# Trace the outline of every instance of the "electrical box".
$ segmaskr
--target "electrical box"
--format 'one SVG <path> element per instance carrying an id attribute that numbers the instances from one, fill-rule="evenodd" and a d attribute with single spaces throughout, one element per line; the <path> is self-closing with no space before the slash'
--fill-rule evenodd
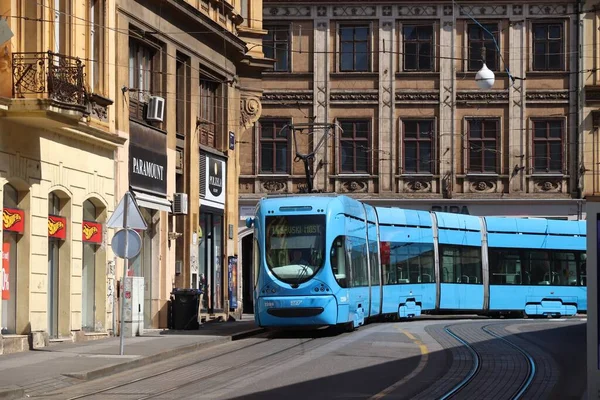
<path id="1" fill-rule="evenodd" d="M 125 303 L 124 318 L 124 337 L 128 337 L 139 336 L 143 334 L 144 318 L 144 277 L 128 276 L 124 280 L 125 287 L 122 295 L 122 299 Z"/>

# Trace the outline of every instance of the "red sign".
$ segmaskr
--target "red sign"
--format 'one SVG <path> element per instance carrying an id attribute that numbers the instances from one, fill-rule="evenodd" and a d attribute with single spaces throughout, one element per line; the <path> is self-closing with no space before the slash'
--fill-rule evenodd
<path id="1" fill-rule="evenodd" d="M 381 263 L 384 264 L 389 264 L 390 262 L 390 242 L 381 242 L 380 244 L 381 258 Z"/>
<path id="2" fill-rule="evenodd" d="M 5 208 L 3 210 L 3 230 L 8 231 L 22 233 L 24 229 L 24 211 L 19 209 Z"/>
<path id="3" fill-rule="evenodd" d="M 82 226 L 82 239 L 84 242 L 88 242 L 100 244 L 102 241 L 102 224 L 96 222 L 88 221 L 83 221 Z"/>
<path id="4" fill-rule="evenodd" d="M 9 269 L 10 265 L 9 261 L 10 247 L 10 243 L 3 243 L 2 248 L 2 267 L 0 275 L 0 279 L 1 279 L 0 283 L 2 291 L 2 300 L 10 300 L 9 273 Z"/>
<path id="5" fill-rule="evenodd" d="M 66 218 L 58 216 L 52 215 L 48 215 L 48 238 L 55 238 L 63 240 L 66 238 Z"/>

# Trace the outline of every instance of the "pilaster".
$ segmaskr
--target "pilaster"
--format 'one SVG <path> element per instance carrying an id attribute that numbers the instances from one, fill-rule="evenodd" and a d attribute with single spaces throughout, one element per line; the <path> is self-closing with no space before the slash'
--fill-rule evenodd
<path id="1" fill-rule="evenodd" d="M 456 46 L 455 39 L 455 24 L 453 20 L 453 14 L 457 10 L 453 10 L 451 6 L 445 5 L 441 14 L 440 22 L 441 26 L 439 44 L 440 42 L 439 51 L 440 90 L 439 131 L 437 136 L 438 142 L 438 154 L 439 162 L 438 169 L 441 179 L 440 186 L 445 197 L 451 197 L 454 183 L 454 166 L 458 164 L 457 161 L 461 154 L 455 154 L 454 147 L 454 142 L 455 136 L 459 137 L 455 131 L 455 127 L 461 127 L 460 121 L 455 121 L 455 67 L 456 63 L 455 56 L 455 50 Z"/>
<path id="2" fill-rule="evenodd" d="M 333 122 L 328 120 L 329 94 L 329 66 L 328 59 L 329 55 L 328 50 L 329 49 L 330 25 L 329 19 L 317 18 L 314 23 L 315 29 L 314 35 L 313 82 L 313 114 L 314 122 L 319 123 Z M 330 136 L 324 140 L 323 146 L 317 151 L 314 162 L 315 167 L 314 188 L 322 188 L 324 192 L 329 192 L 328 171 L 332 171 L 328 165 L 329 148 L 335 146 L 335 136 Z M 316 132 L 312 142 L 317 143 L 325 132 Z M 317 165 L 322 162 L 326 166 L 317 171 Z"/>
<path id="3" fill-rule="evenodd" d="M 394 95 L 395 71 L 394 64 L 395 52 L 393 46 L 395 36 L 396 37 L 394 19 L 381 19 L 379 26 L 379 36 L 382 49 L 378 52 L 379 56 L 379 83 L 378 87 L 379 91 L 378 119 L 378 148 L 381 150 L 378 155 L 379 165 L 379 183 L 378 181 L 379 192 L 390 192 L 394 190 L 394 178 L 397 170 L 396 161 L 396 151 L 398 143 L 394 134 L 394 127 L 396 123 L 394 116 Z"/>
<path id="4" fill-rule="evenodd" d="M 509 85 L 508 94 L 509 98 L 508 117 L 508 159 L 504 159 L 509 177 L 509 193 L 524 192 L 526 188 L 526 163 L 527 125 L 525 115 L 526 100 L 525 95 L 526 88 L 523 80 L 517 79 Z M 521 12 L 522 8 L 513 8 L 510 15 L 509 34 L 509 43 L 516 49 L 527 49 L 527 37 L 525 24 Z M 526 55 L 524 51 L 509 51 L 508 66 L 513 77 L 524 77 L 526 69 Z"/>

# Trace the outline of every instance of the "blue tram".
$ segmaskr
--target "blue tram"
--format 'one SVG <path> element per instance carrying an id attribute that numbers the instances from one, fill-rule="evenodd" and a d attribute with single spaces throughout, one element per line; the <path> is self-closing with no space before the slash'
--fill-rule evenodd
<path id="1" fill-rule="evenodd" d="M 585 236 L 585 221 L 483 217 L 372 206 L 345 196 L 332 195 L 304 196 L 263 198 L 257 206 L 255 218 L 246 222 L 254 228 L 254 313 L 257 324 L 264 327 L 337 326 L 353 329 L 365 323 L 366 319 L 381 316 L 400 318 L 416 317 L 424 313 L 474 313 L 484 315 L 507 315 L 550 316 L 573 315 L 587 310 Z"/>

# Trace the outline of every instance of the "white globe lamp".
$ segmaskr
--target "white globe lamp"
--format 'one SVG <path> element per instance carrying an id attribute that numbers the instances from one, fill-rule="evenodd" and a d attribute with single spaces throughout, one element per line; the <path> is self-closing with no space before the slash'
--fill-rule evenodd
<path id="1" fill-rule="evenodd" d="M 475 77 L 476 82 L 479 88 L 484 90 L 488 90 L 494 85 L 495 81 L 495 76 L 493 72 L 487 67 L 485 63 L 484 63 L 481 69 L 477 73 Z"/>

